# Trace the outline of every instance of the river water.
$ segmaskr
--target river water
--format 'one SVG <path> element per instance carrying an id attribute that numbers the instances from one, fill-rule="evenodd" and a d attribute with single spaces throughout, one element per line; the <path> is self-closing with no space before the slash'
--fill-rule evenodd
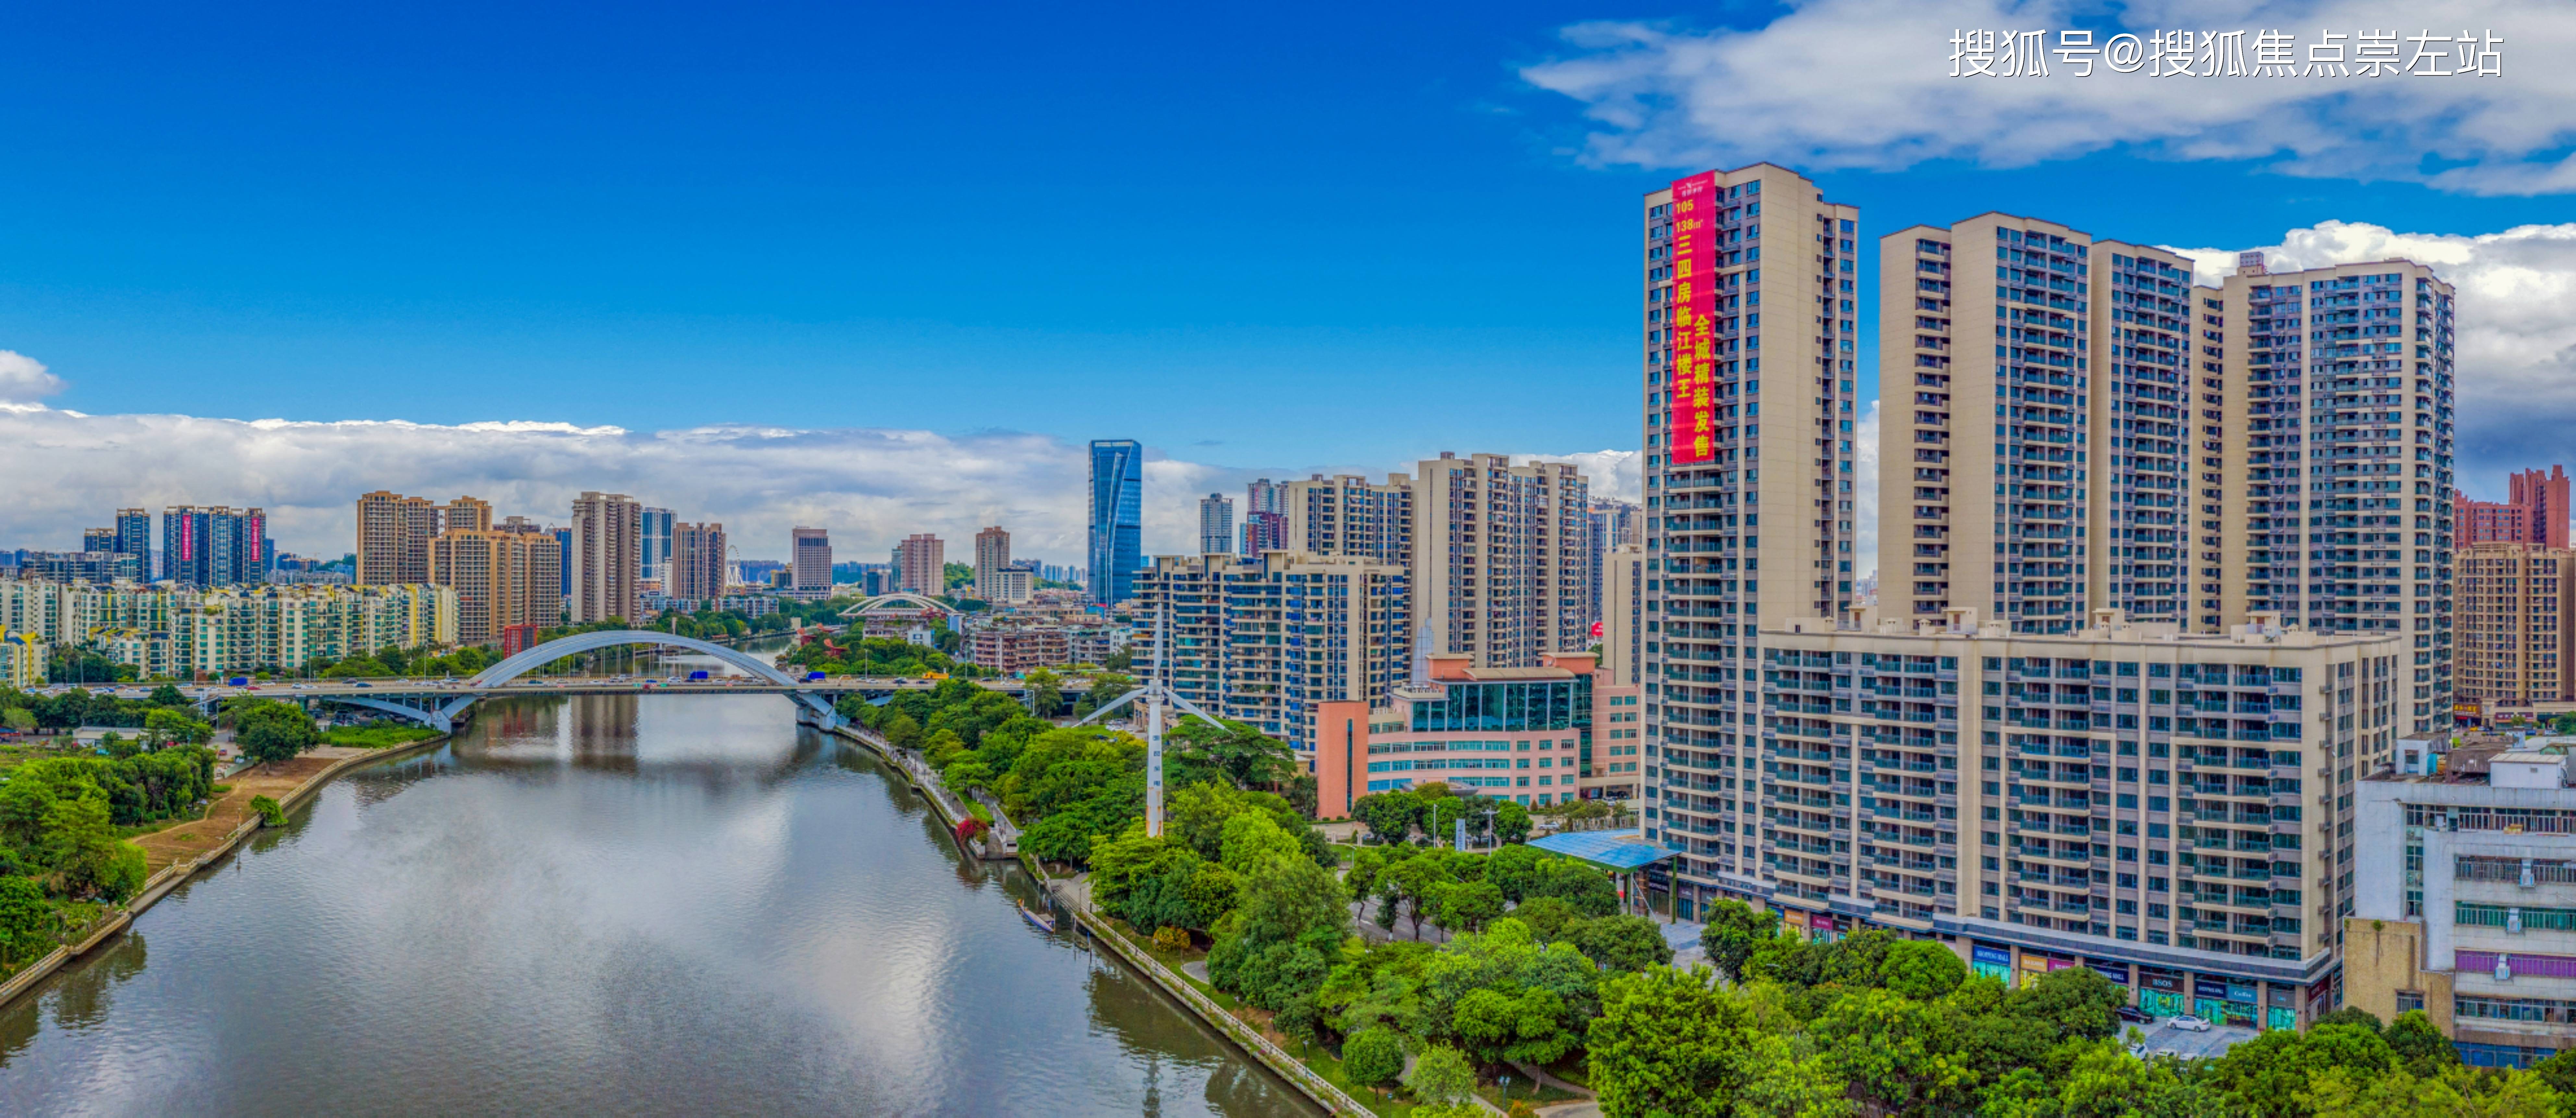
<path id="1" fill-rule="evenodd" d="M 858 748 L 795 725 L 787 699 L 764 695 L 525 698 L 491 703 L 441 751 L 360 770 L 328 786 L 286 829 L 264 832 L 143 915 L 131 931 L 0 1014 L 0 1114 L 434 1114 L 1311 1115 L 1318 1111 L 1135 973 L 1021 921 L 1012 900 L 1039 896 L 1021 868 L 964 859 L 923 802 Z"/>

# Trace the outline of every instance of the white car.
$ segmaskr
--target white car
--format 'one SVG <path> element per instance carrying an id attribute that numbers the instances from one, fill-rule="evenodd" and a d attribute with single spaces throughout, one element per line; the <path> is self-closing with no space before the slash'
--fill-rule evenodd
<path id="1" fill-rule="evenodd" d="M 2210 1022 L 2192 1015 L 2180 1015 L 2169 1020 L 2168 1025 L 2175 1030 L 2193 1032 L 2205 1032 L 2212 1028 Z"/>

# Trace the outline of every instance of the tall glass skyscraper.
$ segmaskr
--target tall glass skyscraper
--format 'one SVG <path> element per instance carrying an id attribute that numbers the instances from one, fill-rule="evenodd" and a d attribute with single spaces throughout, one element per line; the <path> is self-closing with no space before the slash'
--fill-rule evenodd
<path id="1" fill-rule="evenodd" d="M 1143 566 L 1141 542 L 1142 446 L 1134 440 L 1095 440 L 1090 443 L 1090 492 L 1088 555 L 1090 595 L 1094 601 L 1109 604 L 1133 598 L 1136 572 Z"/>
<path id="2" fill-rule="evenodd" d="M 675 517 L 673 511 L 666 508 L 647 507 L 642 510 L 640 546 L 639 578 L 661 581 L 665 592 L 669 590 L 671 575 L 668 566 L 673 550 Z"/>

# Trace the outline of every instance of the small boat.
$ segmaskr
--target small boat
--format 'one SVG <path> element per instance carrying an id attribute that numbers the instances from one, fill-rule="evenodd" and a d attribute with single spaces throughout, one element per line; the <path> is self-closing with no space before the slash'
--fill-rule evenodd
<path id="1" fill-rule="evenodd" d="M 1051 934 L 1057 930 L 1057 923 L 1052 915 L 1031 908 L 1023 902 L 1016 902 L 1021 915 L 1031 924 Z"/>

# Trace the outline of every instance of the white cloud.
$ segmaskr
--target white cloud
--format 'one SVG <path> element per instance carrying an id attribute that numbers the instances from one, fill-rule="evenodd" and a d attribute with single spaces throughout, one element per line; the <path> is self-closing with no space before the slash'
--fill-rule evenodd
<path id="1" fill-rule="evenodd" d="M 31 402 L 60 392 L 67 386 L 61 378 L 49 372 L 44 364 L 14 351 L 0 350 L 0 402 Z"/>
<path id="2" fill-rule="evenodd" d="M 2403 258 L 2426 264 L 2457 287 L 2458 485 L 2474 496 L 2499 497 L 2505 471 L 2567 460 L 2566 432 L 2576 421 L 2576 302 L 2576 224 L 2528 225 L 2486 235 L 2403 233 L 2373 224 L 2329 222 L 2288 232 L 2278 245 L 2260 246 L 2272 271 Z M 2200 282 L 2214 283 L 2234 268 L 2237 249 L 2176 248 L 2193 258 Z"/>
<path id="3" fill-rule="evenodd" d="M 1011 529 L 1016 554 L 1076 565 L 1084 561 L 1087 461 L 1083 445 L 1040 435 L 1003 432 L 954 436 L 915 430 L 714 426 L 642 434 L 614 427 L 528 421 L 435 425 L 398 421 L 250 421 L 171 415 L 89 415 L 32 404 L 0 404 L 0 476 L 10 479 L 8 502 L 0 510 L 0 547 L 76 548 L 81 528 L 106 525 L 114 508 L 192 503 L 263 507 L 283 550 L 336 556 L 352 548 L 355 498 L 366 491 L 384 489 L 441 500 L 465 493 L 493 502 L 497 513 L 562 524 L 574 496 L 584 490 L 622 492 L 691 520 L 721 520 L 746 558 L 781 557 L 792 526 L 827 526 L 842 560 L 882 561 L 893 542 L 913 532 L 930 531 L 948 541 L 952 558 L 970 551 L 974 531 L 996 523 Z M 1410 461 L 1382 468 L 1246 469 L 1152 456 L 1146 464 L 1145 543 L 1149 554 L 1195 549 L 1197 498 L 1213 490 L 1239 499 L 1252 478 L 1410 469 Z M 1637 485 L 1634 453 L 1602 451 L 1549 458 L 1579 462 L 1633 496 Z"/>
<path id="4" fill-rule="evenodd" d="M 1857 426 L 1855 442 L 1856 454 L 1854 469 L 1859 479 L 1856 506 L 1854 571 L 1856 576 L 1878 570 L 1878 492 L 1879 432 L 1881 412 L 1880 401 L 1872 401 Z"/>
<path id="5" fill-rule="evenodd" d="M 2291 174 L 2423 181 L 2445 190 L 2475 194 L 2538 194 L 2576 190 L 2576 159 L 2559 153 L 2575 136 L 2576 68 L 2556 63 L 2576 50 L 2576 8 L 2557 0 L 2427 0 L 2394 10 L 2382 0 L 2288 0 L 2251 4 L 2196 0 L 2136 0 L 2112 10 L 2072 0 L 1791 0 L 1785 13 L 1759 29 L 1700 31 L 1651 22 L 1593 22 L 1564 28 L 1568 54 L 1522 70 L 1525 81 L 1580 101 L 1593 127 L 1579 155 L 1598 164 L 1662 167 L 1734 166 L 1763 159 L 1806 169 L 1900 169 L 1933 160 L 1960 160 L 1991 167 L 2024 166 L 2130 143 L 2179 159 L 2258 159 Z M 2300 60 L 2327 30 L 2348 36 L 2403 16 L 2400 34 L 2500 35 L 2502 76 L 2154 77 L 2147 68 L 2121 75 L 2098 63 L 2082 78 L 2052 53 L 2047 77 L 1950 78 L 1950 37 L 1960 29 L 2038 30 L 2091 29 L 2098 44 L 2123 31 L 2153 42 L 2159 28 L 2247 32 L 2244 61 L 2251 66 L 2254 37 L 2273 29 L 2296 36 Z M 2420 46 L 2399 42 L 2409 66 Z"/>

